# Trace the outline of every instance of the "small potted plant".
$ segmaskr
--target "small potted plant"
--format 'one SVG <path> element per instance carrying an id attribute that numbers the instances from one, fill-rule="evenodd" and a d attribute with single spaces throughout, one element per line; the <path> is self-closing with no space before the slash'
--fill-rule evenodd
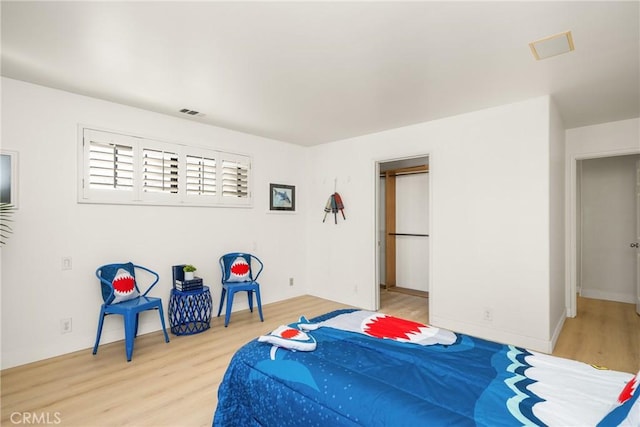
<path id="1" fill-rule="evenodd" d="M 191 265 L 186 265 L 183 267 L 184 275 L 184 280 L 186 281 L 195 279 L 194 278 L 194 272 L 197 270 L 195 266 Z"/>

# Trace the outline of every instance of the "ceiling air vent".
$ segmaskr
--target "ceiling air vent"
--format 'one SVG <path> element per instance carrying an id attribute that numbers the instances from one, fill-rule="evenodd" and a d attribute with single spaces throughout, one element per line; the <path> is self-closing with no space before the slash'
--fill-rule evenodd
<path id="1" fill-rule="evenodd" d="M 193 116 L 200 116 L 198 117 L 204 116 L 204 114 L 197 111 L 184 108 L 180 110 L 179 111 L 179 112 L 185 114 Z"/>

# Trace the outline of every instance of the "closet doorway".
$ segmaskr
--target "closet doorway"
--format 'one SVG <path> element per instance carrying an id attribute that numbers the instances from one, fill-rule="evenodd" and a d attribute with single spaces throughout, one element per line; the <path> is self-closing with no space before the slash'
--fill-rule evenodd
<path id="1" fill-rule="evenodd" d="M 380 290 L 404 293 L 427 299 L 429 291 L 429 213 L 430 209 L 429 180 L 429 156 L 411 157 L 377 162 L 376 168 L 377 190 L 377 282 Z M 378 307 L 380 300 L 378 295 Z"/>

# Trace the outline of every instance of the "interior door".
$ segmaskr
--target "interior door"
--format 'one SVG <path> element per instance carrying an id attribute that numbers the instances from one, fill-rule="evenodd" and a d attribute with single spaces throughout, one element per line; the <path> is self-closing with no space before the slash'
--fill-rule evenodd
<path id="1" fill-rule="evenodd" d="M 581 280 L 580 295 L 584 297 L 638 304 L 637 296 L 638 292 L 637 285 L 638 253 L 635 247 L 638 220 L 636 211 L 638 202 L 632 193 L 637 191 L 637 164 L 639 157 L 624 155 L 582 160 L 580 209 L 581 221 Z"/>
<path id="2" fill-rule="evenodd" d="M 632 246 L 635 246 L 636 252 L 636 268 L 637 266 L 636 285 L 637 298 L 636 303 L 636 312 L 640 315 L 640 246 L 640 178 L 640 159 L 636 163 L 636 241 L 632 243 Z"/>

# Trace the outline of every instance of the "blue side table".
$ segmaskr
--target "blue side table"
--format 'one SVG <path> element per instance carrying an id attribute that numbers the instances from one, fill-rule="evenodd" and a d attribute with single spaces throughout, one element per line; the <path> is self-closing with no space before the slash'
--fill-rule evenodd
<path id="1" fill-rule="evenodd" d="M 180 291 L 174 288 L 171 292 L 169 303 L 169 319 L 171 332 L 175 335 L 190 335 L 202 332 L 210 328 L 212 305 L 212 299 L 208 285 L 199 290 L 189 291 Z"/>

